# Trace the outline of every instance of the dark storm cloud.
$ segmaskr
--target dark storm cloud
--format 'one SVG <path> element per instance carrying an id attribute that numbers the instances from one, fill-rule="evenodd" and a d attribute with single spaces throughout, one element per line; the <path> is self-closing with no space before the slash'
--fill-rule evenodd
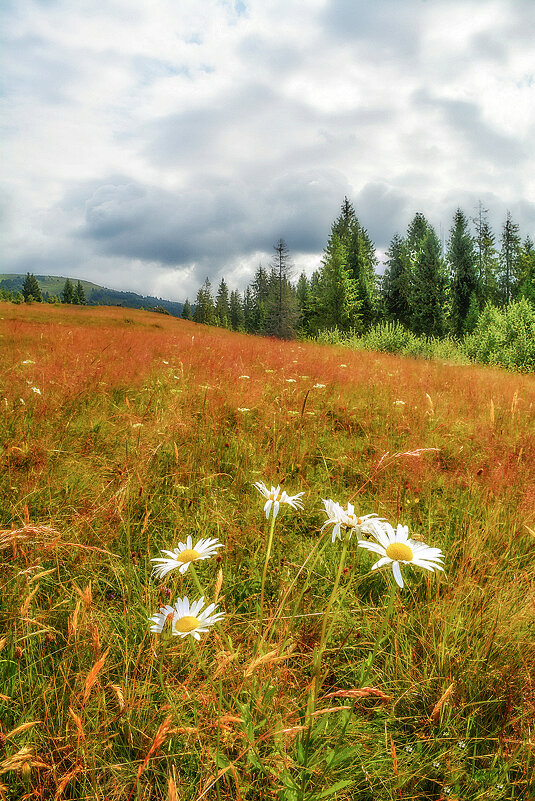
<path id="1" fill-rule="evenodd" d="M 99 253 L 157 262 L 169 265 L 222 260 L 227 261 L 249 252 L 270 250 L 275 240 L 282 236 L 290 240 L 292 248 L 304 252 L 316 252 L 323 247 L 331 215 L 349 189 L 347 183 L 341 175 L 332 170 L 292 171 L 279 175 L 263 187 L 213 178 L 208 178 L 179 192 L 172 192 L 117 176 L 95 183 L 78 187 L 61 205 L 77 210 L 83 219 L 77 230 L 77 237 L 92 242 Z"/>

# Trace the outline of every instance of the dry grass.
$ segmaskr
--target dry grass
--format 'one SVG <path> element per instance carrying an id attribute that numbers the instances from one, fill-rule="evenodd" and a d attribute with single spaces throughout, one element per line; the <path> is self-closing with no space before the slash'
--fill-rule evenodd
<path id="1" fill-rule="evenodd" d="M 319 799 L 331 787 L 335 799 L 527 799 L 533 770 L 534 662 L 535 378 L 490 369 L 433 363 L 316 345 L 269 341 L 133 310 L 1 305 L 0 309 L 2 442 L 0 482 L 2 585 L 0 791 L 6 798 L 175 799 Z M 369 574 L 370 560 L 354 546 L 349 549 L 313 725 L 304 718 L 322 617 L 333 584 L 338 552 L 329 542 L 313 565 L 305 561 L 319 540 L 321 498 L 331 498 L 409 525 L 414 535 L 446 551 L 447 578 L 408 573 L 408 587 L 397 599 L 392 625 L 377 653 L 368 687 L 357 686 L 361 667 L 380 629 L 385 605 L 383 577 Z M 220 557 L 198 568 L 202 583 L 227 611 L 223 632 L 204 637 L 196 654 L 173 639 L 162 663 L 163 693 L 158 678 L 161 645 L 148 632 L 147 618 L 172 596 L 193 593 L 190 575 L 158 583 L 151 578 L 150 558 L 189 535 L 218 537 L 226 546 Z M 266 530 L 254 482 L 259 479 L 305 493 L 305 513 L 280 515 L 266 585 L 267 628 L 262 641 L 257 619 Z M 292 780 L 309 795 L 292 795 Z"/>

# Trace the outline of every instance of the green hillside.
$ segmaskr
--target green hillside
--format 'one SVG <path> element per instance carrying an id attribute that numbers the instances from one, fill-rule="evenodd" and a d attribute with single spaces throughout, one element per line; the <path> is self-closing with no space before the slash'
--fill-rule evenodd
<path id="1" fill-rule="evenodd" d="M 85 280 L 81 280 L 88 305 L 101 305 L 122 306 L 130 308 L 151 309 L 157 307 L 165 310 L 175 316 L 181 316 L 183 304 L 151 296 L 143 296 L 136 293 L 113 290 Z M 35 275 L 45 300 L 50 296 L 55 295 L 60 296 L 67 278 L 60 276 Z M 14 293 L 21 292 L 25 274 L 0 274 L 0 290 L 10 291 Z M 78 279 L 70 278 L 71 282 L 76 285 Z"/>

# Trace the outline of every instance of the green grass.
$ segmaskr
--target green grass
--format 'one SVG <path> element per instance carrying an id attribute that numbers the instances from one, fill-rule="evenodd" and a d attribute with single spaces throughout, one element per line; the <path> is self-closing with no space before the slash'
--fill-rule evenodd
<path id="1" fill-rule="evenodd" d="M 533 791 L 534 644 L 533 599 L 535 476 L 534 378 L 472 367 L 453 367 L 325 346 L 272 342 L 166 319 L 155 329 L 150 314 L 104 310 L 72 310 L 2 306 L 2 343 L 0 512 L 2 521 L 0 672 L 0 786 L 5 799 L 197 799 L 381 801 L 419 799 L 528 799 Z M 392 571 L 370 573 L 374 558 L 351 539 L 341 571 L 342 544 L 321 533 L 323 497 L 409 525 L 411 533 L 445 552 L 446 576 L 405 568 L 406 587 L 398 593 L 385 626 Z M 210 601 L 221 579 L 218 603 L 226 618 L 199 641 L 151 635 L 147 618 L 178 597 L 199 595 L 191 570 L 156 581 L 150 560 L 190 536 L 215 537 L 225 544 L 218 558 L 197 563 L 196 574 Z M 280 509 L 263 583 L 269 527 L 255 480 L 303 494 L 304 510 Z M 258 619 L 264 583 L 264 620 Z"/>

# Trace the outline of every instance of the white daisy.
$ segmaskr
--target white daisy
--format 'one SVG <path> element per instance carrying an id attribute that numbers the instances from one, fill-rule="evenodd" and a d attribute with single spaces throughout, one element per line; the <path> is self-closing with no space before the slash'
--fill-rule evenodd
<path id="1" fill-rule="evenodd" d="M 208 632 L 209 628 L 220 621 L 224 616 L 223 612 L 214 613 L 217 607 L 215 603 L 211 603 L 201 612 L 205 600 L 204 596 L 190 605 L 188 597 L 178 598 L 173 607 L 167 605 L 160 608 L 160 612 L 152 616 L 149 621 L 153 623 L 149 630 L 160 635 L 167 620 L 171 616 L 171 632 L 173 636 L 185 637 L 190 635 L 199 641 L 201 634 Z"/>
<path id="2" fill-rule="evenodd" d="M 270 491 L 263 482 L 257 482 L 253 485 L 267 500 L 264 509 L 267 520 L 271 511 L 273 508 L 273 516 L 275 519 L 278 513 L 280 504 L 284 503 L 290 506 L 294 509 L 303 509 L 303 504 L 300 499 L 304 492 L 300 492 L 293 496 L 290 496 L 278 486 L 275 489 L 272 485 Z"/>
<path id="3" fill-rule="evenodd" d="M 398 524 L 396 531 L 387 521 L 373 521 L 370 525 L 371 533 L 378 542 L 359 540 L 358 545 L 382 556 L 372 567 L 372 571 L 388 564 L 392 564 L 394 578 L 399 587 L 403 588 L 404 584 L 401 573 L 400 564 L 411 564 L 432 571 L 438 570 L 443 571 L 444 569 L 441 563 L 445 557 L 440 549 L 428 546 L 424 543 L 410 539 L 408 535 L 408 527 Z"/>
<path id="4" fill-rule="evenodd" d="M 162 550 L 162 554 L 167 554 L 167 557 L 152 558 L 151 561 L 157 563 L 153 570 L 153 574 L 158 578 L 162 578 L 177 567 L 181 574 L 185 573 L 190 565 L 194 562 L 211 558 L 217 554 L 217 549 L 225 546 L 216 539 L 207 538 L 199 540 L 193 548 L 192 536 L 188 536 L 185 544 L 180 542 L 173 551 Z"/>
<path id="5" fill-rule="evenodd" d="M 371 532 L 367 521 L 372 519 L 379 520 L 375 514 L 365 515 L 360 517 L 355 514 L 353 505 L 349 502 L 346 509 L 336 502 L 330 499 L 323 499 L 326 514 L 328 518 L 320 530 L 322 531 L 329 525 L 333 524 L 332 539 L 332 543 L 337 538 L 341 539 L 342 535 L 341 528 L 345 529 L 349 531 L 349 539 L 355 531 L 359 535 L 363 532 Z"/>

